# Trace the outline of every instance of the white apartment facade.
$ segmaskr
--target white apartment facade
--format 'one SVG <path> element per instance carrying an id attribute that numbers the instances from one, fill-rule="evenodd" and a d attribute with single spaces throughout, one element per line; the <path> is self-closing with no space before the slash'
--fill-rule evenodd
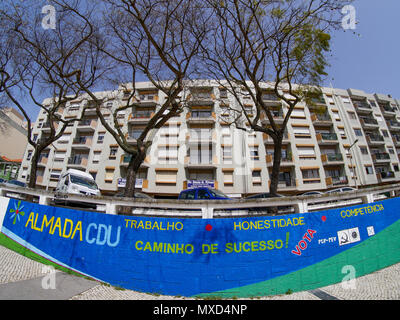
<path id="1" fill-rule="evenodd" d="M 301 102 L 292 113 L 283 143 L 281 169 L 278 192 L 284 194 L 297 194 L 312 190 L 326 190 L 342 186 L 360 187 L 400 181 L 399 161 L 400 147 L 400 101 L 386 95 L 365 93 L 361 90 L 322 88 L 324 99 L 318 102 L 317 107 L 310 107 Z M 215 81 L 199 81 L 193 83 L 184 90 L 189 106 L 177 117 L 171 118 L 168 123 L 151 137 L 152 145 L 137 177 L 137 188 L 143 192 L 157 197 L 176 198 L 181 190 L 202 185 L 216 188 L 233 197 L 239 197 L 269 191 L 269 176 L 272 168 L 273 148 L 272 140 L 263 133 L 241 130 L 225 125 L 230 116 L 227 108 L 240 109 L 236 100 Z M 86 114 L 85 120 L 69 127 L 61 138 L 48 148 L 41 156 L 37 177 L 37 187 L 53 190 L 60 174 L 68 168 L 83 170 L 93 175 L 103 194 L 114 194 L 123 187 L 129 158 L 118 145 L 111 135 L 100 122 L 93 110 Z M 166 97 L 148 82 L 135 84 L 139 105 L 118 115 L 118 120 L 128 139 L 133 143 L 145 124 L 158 109 Z M 121 87 L 117 91 L 97 93 L 114 97 L 104 104 L 104 114 L 109 116 L 107 121 L 112 121 L 112 110 L 123 103 L 127 96 L 126 90 Z M 263 100 L 276 109 L 275 120 L 279 123 L 287 110 L 286 105 L 266 92 Z M 62 112 L 64 117 L 77 117 L 85 102 L 83 97 L 67 104 Z M 38 116 L 33 133 L 36 139 L 41 139 L 48 131 L 45 113 L 41 112 Z M 29 144 L 24 155 L 19 177 L 21 181 L 28 178 L 31 152 Z M 242 97 L 248 111 L 256 109 L 250 100 Z M 268 126 L 268 120 L 262 116 L 261 122 Z"/>

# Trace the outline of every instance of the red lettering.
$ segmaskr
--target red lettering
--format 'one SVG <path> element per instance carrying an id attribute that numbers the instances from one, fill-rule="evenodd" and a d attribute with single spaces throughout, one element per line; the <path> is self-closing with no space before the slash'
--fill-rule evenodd
<path id="1" fill-rule="evenodd" d="M 300 256 L 301 254 L 301 252 L 298 245 L 296 245 L 296 250 L 292 250 L 291 252 L 296 255 Z"/>
<path id="2" fill-rule="evenodd" d="M 307 231 L 310 237 L 313 238 L 313 234 L 317 232 L 316 231 L 311 229 L 308 229 Z"/>

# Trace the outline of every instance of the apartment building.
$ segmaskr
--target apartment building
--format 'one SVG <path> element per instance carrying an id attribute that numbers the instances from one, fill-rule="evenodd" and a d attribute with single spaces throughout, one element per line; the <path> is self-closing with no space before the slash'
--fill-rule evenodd
<path id="1" fill-rule="evenodd" d="M 355 89 L 322 88 L 323 95 L 312 108 L 301 102 L 292 113 L 283 142 L 281 166 L 278 189 L 281 194 L 297 194 L 312 190 L 326 190 L 342 186 L 362 187 L 400 181 L 399 161 L 400 147 L 400 102 L 387 95 L 366 93 Z M 273 143 L 271 138 L 259 132 L 240 130 L 226 123 L 232 116 L 232 109 L 240 109 L 237 101 L 215 81 L 192 82 L 183 93 L 187 102 L 187 109 L 177 117 L 171 118 L 166 125 L 149 137 L 152 143 L 147 156 L 139 171 L 136 182 L 137 189 L 160 198 L 176 198 L 181 190 L 202 185 L 216 188 L 233 197 L 239 197 L 262 192 L 268 192 L 273 158 Z M 89 111 L 84 120 L 71 125 L 60 139 L 52 145 L 41 155 L 37 177 L 38 188 L 54 189 L 61 173 L 69 168 L 84 170 L 94 176 L 103 194 L 112 194 L 124 187 L 129 158 L 118 145 L 112 136 L 99 121 L 94 111 Z M 133 144 L 145 126 L 166 98 L 148 82 L 135 83 L 138 106 L 119 113 L 117 119 L 128 140 Z M 111 97 L 103 106 L 107 121 L 112 121 L 112 111 L 127 99 L 130 91 L 121 87 L 117 91 L 97 93 Z M 274 111 L 274 117 L 278 124 L 287 112 L 287 106 L 266 90 L 263 99 Z M 62 112 L 64 117 L 77 117 L 85 102 L 85 96 L 67 104 Z M 42 138 L 49 130 L 45 114 L 40 112 L 33 133 L 37 139 Z M 27 180 L 32 152 L 28 146 L 25 152 L 19 177 L 22 181 Z M 251 100 L 243 94 L 243 101 L 249 113 L 256 110 Z M 259 121 L 264 125 L 268 125 L 268 119 L 263 115 Z"/>

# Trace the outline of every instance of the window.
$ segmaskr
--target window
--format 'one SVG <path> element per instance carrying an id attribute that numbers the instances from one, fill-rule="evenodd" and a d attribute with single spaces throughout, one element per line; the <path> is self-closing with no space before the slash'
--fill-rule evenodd
<path id="1" fill-rule="evenodd" d="M 62 135 L 57 141 L 57 143 L 61 144 L 62 143 L 68 143 L 71 137 L 71 134 L 70 133 L 66 133 Z"/>
<path id="2" fill-rule="evenodd" d="M 105 182 L 108 183 L 112 183 L 114 176 L 114 169 L 112 168 L 106 168 L 105 177 Z"/>
<path id="3" fill-rule="evenodd" d="M 111 159 L 115 159 L 116 157 L 116 155 L 118 151 L 118 147 L 116 146 L 110 146 L 110 151 L 109 158 Z"/>
<path id="4" fill-rule="evenodd" d="M 97 143 L 102 144 L 104 140 L 105 133 L 99 133 L 98 136 Z"/>
<path id="5" fill-rule="evenodd" d="M 233 185 L 233 175 L 234 171 L 232 170 L 223 170 L 224 180 L 224 185 Z"/>
<path id="6" fill-rule="evenodd" d="M 332 110 L 333 115 L 333 119 L 336 121 L 341 121 L 339 114 L 339 111 L 335 110 Z"/>
<path id="7" fill-rule="evenodd" d="M 363 136 L 361 129 L 357 128 L 354 128 L 354 132 L 356 136 Z"/>
<path id="8" fill-rule="evenodd" d="M 226 162 L 232 162 L 232 146 L 222 146 L 222 151 L 223 161 Z"/>
<path id="9" fill-rule="evenodd" d="M 175 184 L 176 184 L 177 172 L 178 171 L 172 170 L 156 170 L 156 183 Z"/>
<path id="10" fill-rule="evenodd" d="M 399 168 L 398 164 L 393 164 L 393 168 L 395 172 L 399 172 Z"/>
<path id="11" fill-rule="evenodd" d="M 319 174 L 319 169 L 302 169 L 303 180 L 304 179 L 315 179 L 320 177 Z"/>
<path id="12" fill-rule="evenodd" d="M 359 147 L 360 149 L 361 154 L 366 155 L 368 155 L 368 151 L 366 146 L 361 146 Z"/>
<path id="13" fill-rule="evenodd" d="M 250 154 L 250 158 L 253 160 L 259 160 L 259 155 L 258 146 L 249 146 Z"/>
<path id="14" fill-rule="evenodd" d="M 31 158 L 33 151 L 31 150 L 29 150 L 27 154 L 27 158 L 26 159 L 27 161 L 31 160 Z"/>
<path id="15" fill-rule="evenodd" d="M 220 98 L 227 98 L 227 89 L 223 88 L 220 88 L 219 90 L 220 94 Z"/>
<path id="16" fill-rule="evenodd" d="M 343 103 L 349 104 L 350 102 L 350 98 L 348 97 L 344 97 L 342 96 L 341 98 Z"/>
<path id="17" fill-rule="evenodd" d="M 178 158 L 178 146 L 166 145 L 168 146 L 162 146 L 158 147 L 157 152 L 158 150 L 158 158 L 160 161 L 160 163 L 176 163 Z"/>
<path id="18" fill-rule="evenodd" d="M 316 157 L 315 153 L 314 146 L 297 146 L 297 148 L 298 154 L 300 158 L 314 158 Z"/>
<path id="19" fill-rule="evenodd" d="M 94 151 L 93 155 L 93 159 L 92 162 L 94 163 L 98 163 L 100 160 L 101 151 Z"/>
<path id="20" fill-rule="evenodd" d="M 356 120 L 357 118 L 355 112 L 349 111 L 348 112 L 349 118 L 352 120 Z"/>
<path id="21" fill-rule="evenodd" d="M 50 175 L 50 180 L 54 180 L 58 181 L 61 175 L 61 169 L 52 169 Z"/>
<path id="22" fill-rule="evenodd" d="M 252 173 L 252 181 L 253 185 L 261 185 L 261 170 L 253 170 Z"/>
<path id="23" fill-rule="evenodd" d="M 305 118 L 306 116 L 304 110 L 305 109 L 299 109 L 295 108 L 297 109 L 293 109 L 291 114 L 291 118 Z"/>
<path id="24" fill-rule="evenodd" d="M 366 172 L 368 174 L 373 174 L 373 170 L 372 166 L 365 166 Z"/>
<path id="25" fill-rule="evenodd" d="M 197 145 L 192 145 L 189 150 L 190 163 L 193 164 L 211 164 L 212 162 L 212 145 L 210 144 L 199 144 Z"/>
<path id="26" fill-rule="evenodd" d="M 310 183 L 319 183 L 320 181 L 319 169 L 315 169 L 301 169 L 303 178 L 303 183 L 307 184 Z"/>
<path id="27" fill-rule="evenodd" d="M 389 137 L 387 130 L 382 130 L 382 133 L 384 137 Z"/>
<path id="28" fill-rule="evenodd" d="M 390 154 L 394 154 L 394 149 L 391 147 L 386 148 L 388 149 L 388 151 Z"/>
<path id="29" fill-rule="evenodd" d="M 308 126 L 292 126 L 293 128 L 294 133 L 295 137 L 304 138 L 309 138 L 311 137 L 310 130 Z"/>
<path id="30" fill-rule="evenodd" d="M 54 161 L 64 161 L 64 159 L 66 156 L 66 151 L 64 150 L 56 150 L 55 153 L 54 157 Z"/>

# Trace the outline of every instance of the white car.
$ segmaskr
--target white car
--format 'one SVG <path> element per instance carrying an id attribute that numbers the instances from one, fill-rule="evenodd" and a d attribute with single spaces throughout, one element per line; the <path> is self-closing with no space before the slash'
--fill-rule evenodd
<path id="1" fill-rule="evenodd" d="M 333 189 L 326 192 L 328 194 L 332 193 L 341 192 L 355 191 L 358 190 L 352 187 L 340 187 L 342 188 Z"/>

